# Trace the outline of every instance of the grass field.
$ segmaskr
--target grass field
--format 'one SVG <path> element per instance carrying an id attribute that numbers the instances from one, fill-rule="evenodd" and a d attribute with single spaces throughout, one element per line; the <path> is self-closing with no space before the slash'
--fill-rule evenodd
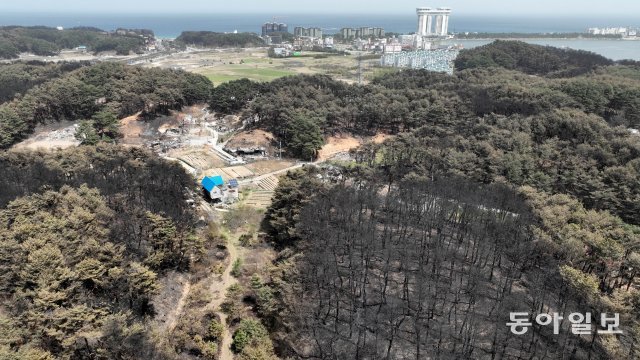
<path id="1" fill-rule="evenodd" d="M 206 76 L 216 85 L 224 82 L 246 78 L 256 81 L 271 81 L 281 77 L 297 74 L 293 71 L 277 69 L 269 67 L 264 67 L 264 63 L 261 67 L 257 67 L 249 65 L 239 64 L 241 65 L 229 65 L 218 68 L 212 68 L 204 70 L 200 73 Z"/>
<path id="2" fill-rule="evenodd" d="M 199 66 L 191 70 L 207 77 L 216 85 L 229 81 L 247 78 L 254 81 L 267 82 L 286 76 L 300 74 L 326 74 L 347 81 L 357 81 L 358 62 L 355 56 L 332 56 L 321 58 L 314 57 L 315 53 L 310 52 L 304 57 L 280 59 L 271 59 L 266 57 L 266 53 L 237 53 L 217 53 L 213 55 L 201 54 L 192 56 L 188 61 L 197 62 L 197 57 L 208 56 L 217 60 L 213 62 L 204 62 L 203 66 Z M 363 78 L 366 82 L 374 76 L 387 71 L 376 67 L 378 59 L 369 59 L 363 62 Z"/>

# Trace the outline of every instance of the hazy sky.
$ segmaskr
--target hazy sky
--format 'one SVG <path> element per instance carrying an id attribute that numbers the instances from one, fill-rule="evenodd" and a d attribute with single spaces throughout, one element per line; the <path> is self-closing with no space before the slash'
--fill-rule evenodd
<path id="1" fill-rule="evenodd" d="M 314 12 L 325 13 L 381 13 L 398 14 L 412 12 L 418 6 L 427 6 L 434 7 L 447 6 L 453 8 L 457 14 L 493 14 L 521 16 L 541 15 L 554 13 L 559 16 L 576 15 L 609 15 L 629 16 L 635 13 L 640 19 L 640 0 L 604 0 L 595 1 L 573 0 L 444 0 L 426 1 L 404 0 L 318 0 L 312 1 L 290 0 L 122 0 L 0 0 L 0 12 L 11 11 L 55 12 L 105 12 L 120 13 L 125 12 L 140 13 L 145 12 L 154 13 L 165 12 L 188 13 L 236 13 L 241 12 L 279 14 L 304 13 Z"/>

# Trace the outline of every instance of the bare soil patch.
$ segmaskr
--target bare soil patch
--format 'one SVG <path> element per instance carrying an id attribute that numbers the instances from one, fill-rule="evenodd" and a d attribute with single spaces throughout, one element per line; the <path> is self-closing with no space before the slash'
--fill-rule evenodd
<path id="1" fill-rule="evenodd" d="M 338 154 L 346 152 L 350 150 L 358 147 L 362 144 L 362 140 L 356 138 L 350 135 L 342 135 L 338 136 L 334 136 L 330 137 L 326 140 L 326 143 L 318 153 L 318 161 L 324 161 Z"/>
<path id="2" fill-rule="evenodd" d="M 393 138 L 393 135 L 386 134 L 382 133 L 379 133 L 372 137 L 370 141 L 376 144 L 380 144 L 387 140 L 388 139 Z"/>
<path id="3" fill-rule="evenodd" d="M 45 150 L 62 149 L 79 145 L 81 142 L 75 139 L 76 125 L 74 122 L 68 121 L 63 121 L 39 126 L 35 129 L 34 134 L 27 139 L 13 146 L 12 149 L 23 149 L 36 150 L 41 149 Z"/>
<path id="4" fill-rule="evenodd" d="M 251 163 L 246 165 L 246 167 L 254 172 L 256 176 L 267 174 L 276 171 L 291 167 L 296 163 L 291 160 L 283 160 L 271 159 L 273 160 L 268 160 Z"/>
<path id="5" fill-rule="evenodd" d="M 274 154 L 274 141 L 275 137 L 272 133 L 261 130 L 250 130 L 246 131 L 243 131 L 235 135 L 226 143 L 225 148 L 228 149 L 257 148 L 265 148 L 268 154 Z"/>

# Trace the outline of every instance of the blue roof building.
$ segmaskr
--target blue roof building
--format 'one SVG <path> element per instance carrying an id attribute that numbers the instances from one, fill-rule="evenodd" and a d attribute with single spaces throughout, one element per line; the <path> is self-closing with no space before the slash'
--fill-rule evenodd
<path id="1" fill-rule="evenodd" d="M 225 184 L 221 176 L 211 176 L 209 177 L 205 177 L 202 181 L 201 183 L 204 189 L 211 193 L 213 189 L 217 186 L 221 186 Z"/>

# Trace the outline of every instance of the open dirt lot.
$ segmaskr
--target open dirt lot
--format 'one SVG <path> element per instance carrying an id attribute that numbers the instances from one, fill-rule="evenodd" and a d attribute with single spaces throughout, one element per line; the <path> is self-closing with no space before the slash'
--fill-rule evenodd
<path id="1" fill-rule="evenodd" d="M 76 127 L 73 122 L 66 121 L 44 125 L 41 125 L 36 128 L 33 135 L 32 135 L 27 139 L 13 146 L 12 149 L 27 149 L 34 150 L 41 149 L 45 150 L 62 149 L 79 145 L 81 143 L 75 137 Z"/>
<path id="2" fill-rule="evenodd" d="M 267 155 L 276 155 L 277 150 L 274 146 L 274 135 L 265 131 L 256 129 L 252 130 L 242 131 L 234 135 L 229 140 L 225 145 L 225 149 L 233 151 L 236 149 L 264 149 Z"/>
<path id="3" fill-rule="evenodd" d="M 61 62 L 64 61 L 126 61 L 140 57 L 137 55 L 130 55 L 126 56 L 116 55 L 115 51 L 105 52 L 96 55 L 90 52 L 75 50 L 62 50 L 59 54 L 51 56 L 40 56 L 28 53 L 24 53 L 20 54 L 20 60 L 27 61 Z"/>
<path id="4" fill-rule="evenodd" d="M 341 136 L 334 136 L 327 139 L 325 144 L 319 152 L 318 155 L 318 161 L 323 161 L 329 159 L 334 156 L 341 153 L 347 152 L 358 147 L 362 144 L 362 140 L 356 138 L 350 135 L 343 135 Z"/>

